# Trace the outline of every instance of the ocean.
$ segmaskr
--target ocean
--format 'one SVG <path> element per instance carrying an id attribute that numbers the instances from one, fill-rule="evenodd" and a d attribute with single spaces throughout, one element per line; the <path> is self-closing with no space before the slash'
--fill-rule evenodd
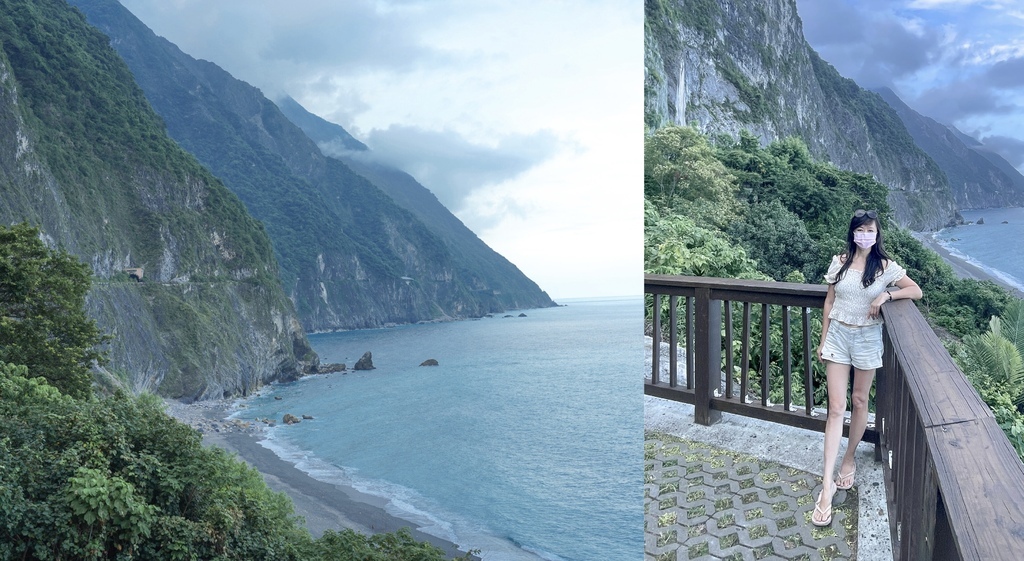
<path id="1" fill-rule="evenodd" d="M 309 340 L 324 362 L 344 362 L 350 370 L 272 386 L 249 400 L 234 415 L 239 418 L 268 417 L 280 421 L 285 413 L 315 417 L 298 425 L 271 427 L 263 444 L 316 479 L 348 485 L 388 500 L 388 512 L 413 521 L 423 530 L 467 548 L 479 549 L 486 561 L 633 561 L 643 557 L 643 390 L 637 367 L 643 362 L 643 299 L 638 297 L 564 300 L 561 307 L 510 312 L 483 319 L 312 335 Z M 353 363 L 366 351 L 371 351 L 375 371 L 352 371 Z M 418 366 L 431 357 L 439 366 Z"/>
<path id="2" fill-rule="evenodd" d="M 1024 291 L 1024 247 L 1021 243 L 1024 238 L 1024 208 L 1003 208 L 999 209 L 966 210 L 961 211 L 964 219 L 973 223 L 944 229 L 935 234 L 935 239 L 953 254 L 981 268 L 1010 285 Z M 983 219 L 984 224 L 977 224 L 978 219 Z"/>

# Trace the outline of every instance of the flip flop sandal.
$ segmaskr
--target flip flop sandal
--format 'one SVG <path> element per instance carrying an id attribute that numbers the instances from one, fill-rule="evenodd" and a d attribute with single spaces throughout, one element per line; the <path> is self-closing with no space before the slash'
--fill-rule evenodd
<path id="1" fill-rule="evenodd" d="M 856 468 L 849 473 L 844 475 L 845 474 L 840 473 L 839 478 L 835 481 L 836 489 L 847 490 L 852 488 L 855 482 L 854 477 L 856 472 Z M 841 482 L 846 480 L 849 479 L 849 484 L 844 486 Z"/>
<path id="2" fill-rule="evenodd" d="M 819 527 L 829 526 L 831 524 L 833 516 L 831 502 L 826 509 L 822 509 L 817 505 L 820 503 L 823 492 L 823 489 L 819 494 L 818 499 L 815 504 L 814 513 L 811 518 L 812 524 Z M 813 515 L 819 513 L 822 517 L 827 515 L 827 518 L 823 518 L 820 520 Z"/>

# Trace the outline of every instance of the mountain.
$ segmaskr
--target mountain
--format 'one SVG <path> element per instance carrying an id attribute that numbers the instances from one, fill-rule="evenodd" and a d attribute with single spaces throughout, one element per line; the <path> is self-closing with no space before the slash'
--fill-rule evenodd
<path id="1" fill-rule="evenodd" d="M 896 112 L 918 146 L 923 150 L 938 164 L 948 179 L 955 201 L 959 208 L 979 208 L 1024 206 L 1024 177 L 997 154 L 981 149 L 981 143 L 963 133 L 920 114 L 909 107 L 888 87 L 875 90 Z"/>
<path id="2" fill-rule="evenodd" d="M 516 283 L 497 282 L 477 269 L 489 269 L 489 263 L 469 263 L 418 218 L 340 160 L 325 157 L 314 142 L 257 89 L 235 78 L 211 62 L 194 59 L 156 35 L 115 0 L 71 0 L 93 24 L 109 36 L 112 45 L 123 58 L 172 137 L 233 190 L 268 231 L 280 264 L 281 279 L 305 329 L 312 331 L 374 327 L 444 318 L 476 317 L 510 308 L 553 306 L 547 295 L 520 273 Z M 349 136 L 341 145 L 359 150 L 359 143 Z"/>
<path id="3" fill-rule="evenodd" d="M 795 0 L 765 0 L 761 2 L 733 2 L 721 0 L 646 0 L 645 37 L 645 122 L 650 129 L 672 124 L 691 125 L 711 137 L 723 133 L 735 138 L 745 128 L 766 143 L 791 136 L 800 138 L 815 157 L 847 170 L 868 174 L 889 187 L 888 200 L 900 224 L 915 230 L 936 229 L 962 220 L 945 174 L 935 161 L 918 147 L 892 108 L 876 94 L 841 76 L 811 48 L 804 38 Z"/>
<path id="4" fill-rule="evenodd" d="M 90 265 L 94 279 L 86 309 L 104 332 L 113 335 L 103 383 L 183 399 L 206 399 L 249 393 L 268 381 L 293 379 L 318 361 L 280 284 L 271 243 L 262 225 L 253 219 L 236 196 L 171 140 L 119 55 L 109 45 L 109 40 L 62 0 L 0 0 L 0 221 L 8 224 L 27 221 L 40 227 L 47 243 L 64 248 Z M 135 282 L 124 269 L 141 268 L 142 282 Z"/>
<path id="5" fill-rule="evenodd" d="M 474 285 L 479 291 L 493 286 L 504 294 L 531 294 L 539 290 L 534 282 L 528 278 L 513 264 L 489 247 L 441 203 L 433 193 L 405 171 L 376 161 L 367 147 L 354 138 L 341 126 L 327 121 L 309 112 L 289 96 L 278 103 L 283 113 L 313 139 L 325 155 L 338 159 L 386 193 L 400 206 L 414 215 L 451 250 L 456 268 L 474 276 Z"/>
<path id="6" fill-rule="evenodd" d="M 949 130 L 962 142 L 969 148 L 988 160 L 997 169 L 1005 174 L 1013 182 L 1014 188 L 1018 191 L 1024 192 L 1024 175 L 1005 159 L 1000 155 L 985 145 L 977 139 L 966 134 L 951 125 L 946 125 Z"/>

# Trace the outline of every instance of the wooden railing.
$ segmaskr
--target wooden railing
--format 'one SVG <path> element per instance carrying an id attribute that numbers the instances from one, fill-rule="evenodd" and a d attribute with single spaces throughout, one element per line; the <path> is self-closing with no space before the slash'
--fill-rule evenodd
<path id="1" fill-rule="evenodd" d="M 1024 559 L 1024 467 L 992 415 L 911 301 L 899 301 L 883 306 L 885 351 L 876 379 L 875 417 L 865 434 L 865 441 L 875 442 L 875 458 L 883 461 L 894 555 L 897 561 L 942 559 L 969 560 Z M 811 355 L 820 338 L 820 323 L 811 320 L 814 309 L 823 306 L 825 286 L 697 277 L 646 275 L 645 291 L 649 296 L 649 331 L 654 340 L 651 379 L 645 383 L 645 394 L 694 404 L 695 421 L 709 426 L 726 412 L 823 432 L 826 418 L 815 410 Z M 783 403 L 774 406 L 768 398 L 773 369 L 782 377 Z M 804 382 L 803 407 L 795 408 L 790 399 L 795 374 Z M 793 373 L 793 341 L 799 341 L 801 372 Z M 780 348 L 772 348 L 772 315 L 777 317 Z M 751 307 L 759 306 L 761 321 L 754 332 Z M 755 381 L 749 380 L 752 357 L 759 360 Z M 683 366 L 676 360 L 676 347 L 685 348 Z M 659 342 L 669 343 L 669 357 L 661 356 Z M 661 378 L 663 360 L 668 362 L 668 380 Z M 751 339 L 759 340 L 758 352 L 751 350 Z M 770 364 L 773 353 L 783 364 Z M 792 327 L 793 312 L 800 320 Z M 733 318 L 739 317 L 739 335 Z"/>

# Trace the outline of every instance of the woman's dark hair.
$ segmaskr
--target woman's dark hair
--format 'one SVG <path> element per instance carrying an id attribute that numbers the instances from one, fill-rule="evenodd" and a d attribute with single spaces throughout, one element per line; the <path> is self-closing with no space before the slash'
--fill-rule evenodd
<path id="1" fill-rule="evenodd" d="M 881 224 L 875 211 L 869 211 L 857 210 L 851 220 L 847 234 L 847 247 L 845 253 L 845 260 L 836 276 L 836 282 L 842 279 L 852 263 L 852 258 L 858 247 L 854 241 L 854 231 L 863 224 L 870 222 L 874 222 L 876 226 L 876 242 L 871 248 L 867 258 L 865 268 L 862 275 L 862 285 L 866 288 L 871 285 L 879 274 L 884 268 L 883 262 L 890 259 L 883 246 L 883 236 Z"/>

